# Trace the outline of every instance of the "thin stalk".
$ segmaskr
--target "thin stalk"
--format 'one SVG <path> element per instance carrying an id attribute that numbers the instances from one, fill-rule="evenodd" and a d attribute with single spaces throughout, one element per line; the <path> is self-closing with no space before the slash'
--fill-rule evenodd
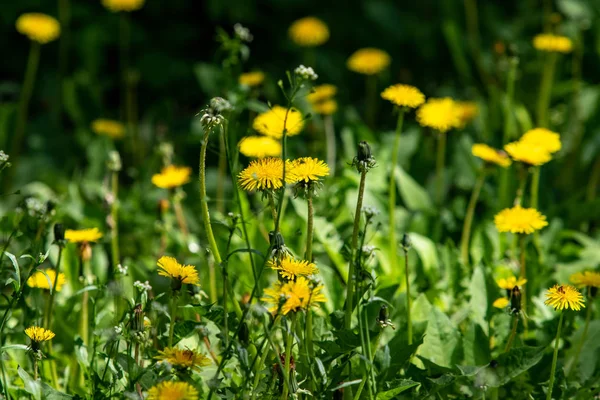
<path id="1" fill-rule="evenodd" d="M 564 312 L 561 311 L 560 316 L 559 323 L 555 340 L 555 344 L 552 363 L 551 372 L 548 390 L 546 400 L 552 400 L 552 394 L 555 377 L 555 373 L 556 369 L 558 354 L 558 350 L 560 339 L 561 331 L 563 323 Z"/>
<path id="2" fill-rule="evenodd" d="M 401 134 L 405 111 L 404 107 L 400 107 L 398 111 L 398 116 L 394 144 L 392 151 L 391 163 L 390 168 L 391 168 L 389 181 L 388 211 L 390 246 L 390 266 L 392 271 L 395 271 L 397 262 L 397 253 L 396 224 L 395 216 L 396 192 L 395 169 L 398 163 L 398 154 L 400 147 Z"/>
<path id="3" fill-rule="evenodd" d="M 255 374 L 253 384 L 253 389 L 251 400 L 255 400 L 257 392 L 255 389 L 258 387 L 260 379 L 261 371 L 266 360 L 270 352 L 268 348 L 263 350 L 259 357 L 257 353 L 258 363 L 254 366 Z M 272 341 L 272 336 L 275 331 L 273 329 L 279 320 L 279 313 L 278 313 L 269 329 L 266 329 L 265 325 L 265 338 L 259 349 L 263 349 L 264 344 Z"/>
<path id="4" fill-rule="evenodd" d="M 211 302 L 216 303 L 218 299 L 217 298 L 217 285 L 216 278 L 215 265 L 214 260 L 209 258 L 208 260 L 209 280 L 209 297 L 211 301 Z"/>
<path id="5" fill-rule="evenodd" d="M 180 194 L 173 192 L 172 196 L 172 200 L 173 206 L 175 213 L 177 222 L 180 230 L 186 240 L 187 240 L 189 233 L 181 201 Z"/>
<path id="6" fill-rule="evenodd" d="M 375 119 L 376 111 L 377 89 L 377 75 L 367 75 L 366 80 L 366 96 L 367 100 L 366 111 L 366 121 L 368 126 L 372 129 L 374 128 Z"/>
<path id="7" fill-rule="evenodd" d="M 473 58 L 477 70 L 483 85 L 487 88 L 489 84 L 489 78 L 483 66 L 481 58 L 480 43 L 479 26 L 477 4 L 477 0 L 465 0 L 465 16 L 471 54 Z"/>
<path id="8" fill-rule="evenodd" d="M 282 187 L 280 190 L 281 195 L 279 199 L 274 231 L 279 233 L 280 229 L 280 221 L 282 213 L 282 209 L 285 196 L 286 186 L 286 171 L 287 149 L 287 121 L 289 113 L 291 107 L 291 103 L 288 104 L 284 118 L 282 137 L 282 159 L 283 163 L 282 180 Z"/>
<path id="9" fill-rule="evenodd" d="M 38 379 L 38 365 L 39 361 L 36 354 L 35 356 L 34 354 L 34 380 L 37 381 Z"/>
<path id="10" fill-rule="evenodd" d="M 360 219 L 364 193 L 367 171 L 363 170 L 360 181 L 356 208 L 355 213 L 351 246 L 350 253 L 351 251 L 351 258 L 349 264 L 346 299 L 346 306 L 344 323 L 345 329 L 350 329 L 353 309 L 353 302 L 355 279 L 355 261 L 357 244 L 360 225 Z"/>
<path id="11" fill-rule="evenodd" d="M 537 108 L 537 121 L 539 127 L 547 127 L 548 125 L 547 115 L 550 104 L 552 87 L 554 79 L 554 75 L 557 61 L 557 53 L 551 53 L 546 54 L 545 63 L 542 72 Z"/>
<path id="12" fill-rule="evenodd" d="M 173 292 L 173 294 L 171 304 L 170 317 L 169 332 L 168 347 L 172 347 L 173 343 L 174 328 L 175 324 L 177 308 L 178 296 L 176 292 Z"/>
<path id="13" fill-rule="evenodd" d="M 288 383 L 284 388 L 281 398 L 283 400 L 288 398 L 290 378 L 291 371 L 290 370 L 290 365 L 292 349 L 293 340 L 296 322 L 297 318 L 297 315 L 294 311 L 292 314 L 290 328 L 287 334 L 286 340 L 285 353 L 284 375 L 285 379 Z"/>
<path id="14" fill-rule="evenodd" d="M 408 345 L 412 345 L 413 336 L 412 333 L 411 310 L 411 302 L 410 285 L 409 268 L 409 264 L 408 249 L 404 250 L 405 256 L 405 272 L 407 304 L 407 331 Z"/>
<path id="15" fill-rule="evenodd" d="M 530 207 L 537 209 L 538 207 L 538 195 L 539 191 L 540 173 L 540 166 L 533 167 L 531 184 L 530 191 Z"/>
<path id="16" fill-rule="evenodd" d="M 266 191 L 269 204 L 271 211 L 273 222 L 275 224 L 277 220 L 277 208 L 275 204 L 274 199 L 273 192 L 269 190 L 270 191 Z"/>
<path id="17" fill-rule="evenodd" d="M 505 353 L 509 351 L 513 343 L 516 336 L 519 318 L 518 314 L 513 315 L 513 323 L 511 331 L 508 342 L 507 343 L 504 350 Z"/>
<path id="18" fill-rule="evenodd" d="M 436 200 L 439 207 L 443 203 L 444 188 L 444 166 L 445 162 L 446 142 L 446 133 L 439 132 L 437 135 L 437 141 L 436 164 Z"/>
<path id="19" fill-rule="evenodd" d="M 315 356 L 313 342 L 313 319 L 312 310 L 308 307 L 306 314 L 306 345 L 308 349 L 309 360 L 313 360 Z"/>
<path id="20" fill-rule="evenodd" d="M 310 187 L 306 194 L 307 204 L 307 210 L 308 214 L 307 219 L 307 227 L 306 248 L 306 252 L 305 259 L 310 262 L 312 262 L 312 255 L 313 233 L 313 221 L 314 217 L 313 196 L 313 191 Z"/>
<path id="21" fill-rule="evenodd" d="M 118 222 L 118 211 L 119 207 L 118 194 L 119 186 L 118 171 L 112 171 L 111 178 L 111 184 L 112 198 L 111 211 L 110 213 L 112 222 L 111 231 L 111 244 L 112 266 L 114 271 L 120 263 L 119 235 Z M 118 296 L 115 296 L 115 301 L 118 301 Z"/>
<path id="22" fill-rule="evenodd" d="M 82 304 L 80 320 L 80 330 L 79 332 L 85 346 L 89 345 L 89 291 L 85 290 L 82 295 Z M 83 261 L 80 257 L 80 262 L 83 267 L 83 287 L 86 286 L 89 274 L 89 261 Z"/>
<path id="23" fill-rule="evenodd" d="M 519 164 L 519 170 L 518 174 L 519 178 L 519 186 L 517 189 L 516 195 L 514 203 L 515 206 L 523 204 L 522 203 L 522 202 L 527 183 L 527 170 L 525 166 L 521 164 L 520 166 Z"/>
<path id="24" fill-rule="evenodd" d="M 526 266 L 526 243 L 525 245 L 526 238 L 526 234 L 519 234 L 520 254 L 520 279 L 527 279 Z M 527 291 L 524 285 L 521 290 L 522 294 L 522 310 L 527 314 Z M 524 321 L 526 327 L 526 318 Z"/>
<path id="25" fill-rule="evenodd" d="M 325 135 L 327 150 L 327 163 L 330 169 L 331 176 L 335 176 L 336 154 L 336 145 L 335 130 L 333 121 L 333 117 L 330 115 L 326 115 L 323 120 L 324 124 Z"/>
<path id="26" fill-rule="evenodd" d="M 579 342 L 574 356 L 570 366 L 566 374 L 567 378 L 571 375 L 572 372 L 576 369 L 579 358 L 589 330 L 589 326 L 593 312 L 592 313 L 593 303 L 593 299 L 588 293 L 588 303 L 584 328 L 582 336 Z M 588 292 L 590 289 L 588 286 Z"/>
<path id="27" fill-rule="evenodd" d="M 476 205 L 483 185 L 485 180 L 485 168 L 482 168 L 479 173 L 471 195 L 467 209 L 463 226 L 460 246 L 463 265 L 469 266 L 469 246 L 472 224 Z"/>
<path id="28" fill-rule="evenodd" d="M 222 214 L 225 209 L 225 176 L 227 168 L 227 161 L 225 149 L 225 143 L 224 132 L 222 129 L 219 138 L 219 146 L 218 169 L 218 173 L 217 186 L 216 197 L 217 211 Z"/>
<path id="29" fill-rule="evenodd" d="M 56 288 L 57 286 L 61 263 L 63 248 L 63 246 L 59 244 L 59 249 L 55 271 L 56 273 L 52 286 L 52 290 L 50 294 L 47 307 L 46 316 L 45 315 L 46 320 L 45 325 L 46 329 L 52 329 L 52 320 L 53 306 L 54 300 L 56 293 Z"/>

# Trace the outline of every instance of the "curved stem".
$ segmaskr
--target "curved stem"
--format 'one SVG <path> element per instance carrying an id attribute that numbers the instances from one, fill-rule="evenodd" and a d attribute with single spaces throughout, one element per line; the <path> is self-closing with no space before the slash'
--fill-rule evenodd
<path id="1" fill-rule="evenodd" d="M 221 131 L 220 139 L 219 144 L 220 148 L 218 162 L 218 169 L 217 190 L 216 195 L 217 211 L 224 214 L 225 206 L 225 175 L 227 167 L 227 161 L 226 157 L 225 146 L 224 131 Z"/>
<path id="2" fill-rule="evenodd" d="M 397 259 L 397 246 L 396 231 L 395 216 L 396 192 L 395 169 L 398 163 L 398 154 L 400 146 L 400 141 L 405 109 L 402 107 L 398 110 L 399 112 L 395 134 L 395 138 L 393 147 L 390 168 L 391 166 L 389 185 L 388 210 L 389 226 L 390 248 L 390 267 L 393 272 L 396 269 Z"/>
<path id="3" fill-rule="evenodd" d="M 546 400 L 552 400 L 552 394 L 555 377 L 556 366 L 557 364 L 558 350 L 560 339 L 561 331 L 563 323 L 564 312 L 561 311 L 557 332 L 555 340 L 555 344 L 553 356 L 549 386 L 547 394 Z"/>
<path id="4" fill-rule="evenodd" d="M 519 234 L 520 254 L 520 279 L 527 279 L 526 264 L 526 234 Z M 523 286 L 521 290 L 522 294 L 522 309 L 525 314 L 527 314 L 527 300 L 528 290 Z M 527 321 L 528 320 L 524 319 L 524 324 L 527 328 Z M 531 286 L 531 283 L 528 284 Z"/>
<path id="5" fill-rule="evenodd" d="M 469 266 L 469 245 L 472 225 L 475 209 L 485 178 L 485 168 L 482 168 L 479 174 L 471 195 L 464 221 L 462 232 L 460 250 L 461 248 L 461 257 L 462 261 L 465 266 Z"/>
<path id="6" fill-rule="evenodd" d="M 273 222 L 275 224 L 277 220 L 277 208 L 274 201 L 273 192 L 271 191 L 267 191 L 267 197 L 271 211 Z"/>
<path id="7" fill-rule="evenodd" d="M 505 353 L 509 351 L 516 336 L 519 319 L 518 314 L 513 316 L 513 323 L 509 339 L 504 350 Z"/>
<path id="8" fill-rule="evenodd" d="M 314 217 L 313 198 L 312 188 L 307 191 L 307 210 L 308 214 L 307 219 L 307 229 L 306 250 L 306 254 L 305 259 L 310 262 L 312 262 L 312 254 L 313 232 L 313 221 Z"/>

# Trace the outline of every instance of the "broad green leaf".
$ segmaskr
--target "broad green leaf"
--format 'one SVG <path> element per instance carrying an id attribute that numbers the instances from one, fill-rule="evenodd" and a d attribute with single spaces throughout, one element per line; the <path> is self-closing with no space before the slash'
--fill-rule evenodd
<path id="1" fill-rule="evenodd" d="M 13 281 L 16 283 L 15 290 L 16 291 L 20 290 L 21 284 L 20 268 L 18 262 L 16 258 L 13 254 L 9 252 L 5 252 L 5 253 L 10 260 L 13 265 L 15 272 L 16 281 Z"/>
<path id="2" fill-rule="evenodd" d="M 41 400 L 42 396 L 42 389 L 40 380 L 36 381 L 22 368 L 19 365 L 17 370 L 19 377 L 23 380 L 24 384 L 25 390 L 32 395 L 35 400 Z"/>
<path id="3" fill-rule="evenodd" d="M 432 200 L 426 190 L 421 186 L 398 165 L 395 169 L 395 177 L 397 186 L 401 197 L 404 203 L 409 210 L 414 211 L 433 212 L 434 209 Z"/>
<path id="4" fill-rule="evenodd" d="M 489 308 L 488 303 L 488 298 L 486 278 L 481 266 L 477 266 L 474 270 L 469 288 L 470 300 L 469 305 L 473 321 L 479 324 L 482 328 L 487 329 L 487 313 Z"/>
<path id="5" fill-rule="evenodd" d="M 511 380 L 535 365 L 542 359 L 546 347 L 526 347 L 514 348 L 498 357 L 495 367 L 489 366 L 485 369 L 481 371 L 478 377 L 482 385 L 490 387 L 499 387 L 507 383 Z"/>
<path id="6" fill-rule="evenodd" d="M 412 244 L 413 249 L 417 252 L 424 269 L 427 274 L 431 273 L 435 271 L 435 274 L 438 274 L 437 269 L 439 265 L 439 262 L 435 245 L 430 239 L 424 236 L 414 232 L 409 233 Z M 409 255 L 410 258 L 410 252 Z"/>
<path id="7" fill-rule="evenodd" d="M 489 363 L 491 358 L 489 344 L 489 339 L 480 325 L 473 322 L 468 327 L 463 338 L 464 360 L 465 364 L 470 366 L 477 365 L 483 365 Z"/>
<path id="8" fill-rule="evenodd" d="M 390 385 L 392 388 L 383 392 L 378 393 L 376 399 L 379 400 L 387 400 L 395 398 L 399 394 L 409 389 L 419 385 L 419 383 L 408 379 L 402 379 L 397 381 L 393 381 Z"/>

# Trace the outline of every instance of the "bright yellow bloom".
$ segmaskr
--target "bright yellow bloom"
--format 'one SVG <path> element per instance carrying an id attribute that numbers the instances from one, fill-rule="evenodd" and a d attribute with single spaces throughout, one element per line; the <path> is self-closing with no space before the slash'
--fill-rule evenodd
<path id="1" fill-rule="evenodd" d="M 59 22 L 55 18 L 45 14 L 39 13 L 27 13 L 20 15 L 16 22 L 16 27 L 17 31 L 26 36 L 33 41 L 43 44 L 56 40 L 60 35 L 61 30 Z"/>
<path id="2" fill-rule="evenodd" d="M 527 281 L 527 279 L 521 278 L 517 279 L 516 277 L 512 276 L 508 277 L 510 278 L 503 278 L 499 279 L 496 281 L 498 285 L 501 289 L 511 290 L 516 286 L 520 286 L 524 285 Z"/>
<path id="3" fill-rule="evenodd" d="M 313 87 L 311 91 L 307 96 L 307 100 L 312 103 L 316 103 L 327 100 L 334 96 L 337 92 L 337 87 L 331 84 L 324 84 Z"/>
<path id="4" fill-rule="evenodd" d="M 65 239 L 70 242 L 74 243 L 95 242 L 104 236 L 103 235 L 98 228 L 92 228 L 90 229 L 72 230 L 68 229 L 65 233 Z"/>
<path id="5" fill-rule="evenodd" d="M 204 366 L 210 365 L 211 363 L 210 359 L 202 354 L 189 349 L 181 349 L 173 347 L 168 347 L 158 353 L 158 355 L 154 358 L 161 361 L 165 361 L 181 369 L 189 369 L 200 370 Z"/>
<path id="6" fill-rule="evenodd" d="M 275 190 L 282 187 L 283 169 L 283 161 L 279 158 L 268 157 L 252 161 L 248 167 L 241 171 L 238 177 L 239 184 L 243 189 L 248 191 L 263 190 Z M 293 183 L 297 181 L 291 172 L 292 164 L 286 160 L 286 183 Z"/>
<path id="7" fill-rule="evenodd" d="M 562 146 L 559 133 L 554 132 L 549 130 L 545 128 L 535 128 L 526 132 L 520 139 L 520 141 L 530 144 L 534 146 L 538 146 L 544 149 L 548 152 L 552 154 L 558 152 Z"/>
<path id="8" fill-rule="evenodd" d="M 329 167 L 325 162 L 316 158 L 306 157 L 302 157 L 292 161 L 291 165 L 292 167 L 290 171 L 295 178 L 295 181 L 302 181 L 307 183 L 311 181 L 318 181 L 320 177 L 324 177 L 329 175 Z"/>
<path id="9" fill-rule="evenodd" d="M 144 0 L 102 0 L 103 6 L 112 12 L 117 12 L 122 11 L 129 12 L 141 9 L 146 1 Z"/>
<path id="10" fill-rule="evenodd" d="M 186 382 L 163 381 L 149 389 L 147 400 L 198 400 L 198 391 L 193 386 Z"/>
<path id="11" fill-rule="evenodd" d="M 104 119 L 97 119 L 92 122 L 91 126 L 93 131 L 97 134 L 107 136 L 114 139 L 118 139 L 122 138 L 125 134 L 125 126 L 121 122 L 112 120 Z"/>
<path id="12" fill-rule="evenodd" d="M 544 304 L 554 307 L 555 310 L 571 309 L 577 311 L 585 307 L 583 297 L 579 291 L 574 286 L 568 285 L 558 285 L 558 284 L 550 288 L 546 293 L 546 298 Z"/>
<path id="13" fill-rule="evenodd" d="M 417 120 L 421 126 L 432 128 L 442 133 L 444 133 L 453 128 L 457 128 L 461 126 L 460 113 L 455 101 L 447 97 L 445 98 L 431 98 L 417 110 Z"/>
<path id="14" fill-rule="evenodd" d="M 260 71 L 254 71 L 252 72 L 242 73 L 238 79 L 239 84 L 244 85 L 250 87 L 254 87 L 258 86 L 262 84 L 265 78 L 265 74 Z"/>
<path id="15" fill-rule="evenodd" d="M 497 308 L 503 309 L 507 307 L 510 303 L 510 300 L 506 297 L 502 297 L 495 300 L 492 305 Z"/>
<path id="16" fill-rule="evenodd" d="M 152 183 L 159 188 L 170 189 L 181 186 L 189 182 L 192 169 L 188 167 L 181 167 L 170 165 L 163 168 L 161 173 L 152 175 Z"/>
<path id="17" fill-rule="evenodd" d="M 269 157 L 267 156 L 276 157 L 281 156 L 282 150 L 281 143 L 277 140 L 267 136 L 249 136 L 241 139 L 238 145 L 240 152 L 247 157 L 260 158 Z"/>
<path id="18" fill-rule="evenodd" d="M 551 34 L 539 34 L 534 37 L 533 42 L 534 47 L 538 50 L 543 51 L 549 52 L 570 53 L 572 50 L 572 41 L 568 37 Z"/>
<path id="19" fill-rule="evenodd" d="M 488 163 L 493 163 L 505 168 L 511 165 L 512 161 L 505 152 L 495 149 L 485 144 L 474 144 L 472 147 L 472 154 Z"/>
<path id="20" fill-rule="evenodd" d="M 499 232 L 508 232 L 524 234 L 530 234 L 537 230 L 539 230 L 548 225 L 546 217 L 534 208 L 523 208 L 519 205 L 512 208 L 508 208 L 501 211 L 494 217 L 494 222 Z"/>
<path id="21" fill-rule="evenodd" d="M 56 270 L 52 269 L 47 269 L 43 271 L 47 274 L 45 275 L 42 271 L 37 271 L 32 274 L 27 281 L 27 285 L 33 288 L 50 289 L 50 287 L 54 285 L 54 282 L 56 278 Z M 60 292 L 62 288 L 66 281 L 65 274 L 61 272 L 58 275 L 58 279 L 56 285 L 56 291 Z"/>
<path id="22" fill-rule="evenodd" d="M 579 272 L 571 275 L 569 280 L 573 283 L 578 287 L 591 287 L 600 288 L 600 273 L 593 271 L 585 271 L 583 272 Z"/>
<path id="23" fill-rule="evenodd" d="M 374 75 L 380 73 L 389 66 L 391 59 L 388 53 L 382 50 L 375 48 L 364 48 L 358 50 L 351 55 L 347 61 L 347 66 L 351 71 L 366 75 Z"/>
<path id="24" fill-rule="evenodd" d="M 32 340 L 30 341 L 38 343 L 40 342 L 47 341 L 55 337 L 55 333 L 50 330 L 45 329 L 41 327 L 32 326 L 26 329 L 25 330 L 25 334 Z"/>
<path id="25" fill-rule="evenodd" d="M 317 274 L 318 270 L 315 264 L 305 260 L 297 260 L 290 257 L 286 257 L 279 262 L 271 260 L 268 264 L 270 268 L 274 269 L 279 271 L 280 275 L 284 278 L 292 280 L 293 279 L 300 276 L 307 276 Z"/>
<path id="26" fill-rule="evenodd" d="M 322 115 L 330 115 L 334 114 L 337 110 L 338 108 L 338 104 L 335 100 L 331 99 L 330 99 L 316 103 L 311 104 L 313 109 L 315 113 Z"/>
<path id="27" fill-rule="evenodd" d="M 327 298 L 320 292 L 324 287 L 320 285 L 314 286 L 306 277 L 299 277 L 294 281 L 290 281 L 283 283 L 279 281 L 275 282 L 272 287 L 264 290 L 264 296 L 261 300 L 271 304 L 269 311 L 273 313 L 279 309 L 280 302 L 284 302 L 281 307 L 281 312 L 285 315 L 291 311 L 295 312 L 301 309 L 307 309 L 310 307 L 318 307 L 318 303 L 325 302 Z"/>
<path id="28" fill-rule="evenodd" d="M 425 96 L 419 89 L 413 86 L 402 84 L 396 84 L 385 89 L 381 94 L 382 98 L 391 102 L 397 106 L 402 107 L 416 108 L 422 105 L 425 101 Z"/>
<path id="29" fill-rule="evenodd" d="M 464 126 L 475 118 L 478 112 L 478 108 L 477 103 L 473 102 L 465 101 L 460 101 L 456 102 L 456 106 L 457 105 L 460 122 L 460 128 L 463 128 Z"/>
<path id="30" fill-rule="evenodd" d="M 156 262 L 159 268 L 158 274 L 178 281 L 183 284 L 188 284 L 200 286 L 198 273 L 195 267 L 191 265 L 182 265 L 173 257 L 163 256 Z"/>
<path id="31" fill-rule="evenodd" d="M 314 17 L 306 17 L 295 21 L 289 28 L 289 36 L 297 45 L 305 47 L 315 47 L 324 44 L 329 38 L 330 34 L 327 25 L 319 19 Z"/>
<path id="32" fill-rule="evenodd" d="M 283 135 L 284 125 L 287 132 L 287 136 L 293 136 L 299 134 L 302 130 L 304 126 L 304 121 L 300 112 L 296 108 L 291 108 L 288 112 L 286 108 L 276 105 L 269 110 L 258 115 L 253 122 L 253 129 L 262 134 L 278 139 L 280 139 Z"/>
<path id="33" fill-rule="evenodd" d="M 522 162 L 529 165 L 538 166 L 546 163 L 552 159 L 551 154 L 544 147 L 540 146 L 520 140 L 515 142 L 509 143 L 504 146 L 504 150 L 516 161 Z"/>

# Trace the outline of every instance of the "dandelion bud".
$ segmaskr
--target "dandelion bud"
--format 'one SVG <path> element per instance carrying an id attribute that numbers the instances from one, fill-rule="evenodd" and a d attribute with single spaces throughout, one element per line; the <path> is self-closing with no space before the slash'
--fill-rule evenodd
<path id="1" fill-rule="evenodd" d="M 357 155 L 354 159 L 352 164 L 360 173 L 367 172 L 376 165 L 375 159 L 372 155 L 371 149 L 369 145 L 366 141 L 360 141 L 358 147 Z"/>
<path id="2" fill-rule="evenodd" d="M 132 330 L 134 332 L 143 332 L 144 330 L 144 314 L 142 306 L 142 304 L 137 304 L 133 310 L 133 311 L 131 322 Z"/>
<path id="3" fill-rule="evenodd" d="M 378 321 L 381 325 L 381 323 L 385 323 L 389 318 L 389 315 L 388 308 L 384 303 L 380 308 L 379 312 Z"/>
<path id="4" fill-rule="evenodd" d="M 412 245 L 412 243 L 410 237 L 407 233 L 404 233 L 401 241 L 401 245 L 404 251 L 407 252 L 411 249 Z"/>
<path id="5" fill-rule="evenodd" d="M 221 97 L 215 97 L 210 100 L 210 107 L 217 112 L 220 113 L 231 110 L 233 108 L 229 102 L 225 99 Z"/>
<path id="6" fill-rule="evenodd" d="M 87 242 L 82 242 L 79 247 L 79 254 L 82 261 L 86 262 L 92 259 L 92 249 L 91 245 Z"/>
<path id="7" fill-rule="evenodd" d="M 276 232 L 272 231 L 269 233 L 269 237 L 271 248 L 272 248 L 271 255 L 274 259 L 279 260 L 283 259 L 291 253 L 285 244 L 283 237 L 279 231 Z"/>
<path id="8" fill-rule="evenodd" d="M 244 347 L 247 347 L 249 343 L 249 337 L 250 335 L 248 326 L 246 322 L 243 322 L 240 328 L 239 337 L 240 342 L 241 342 Z"/>
<path id="9" fill-rule="evenodd" d="M 510 306 L 511 314 L 516 314 L 520 312 L 521 308 L 521 292 L 518 286 L 514 286 L 512 290 L 511 297 L 511 304 Z"/>
<path id="10" fill-rule="evenodd" d="M 116 151 L 110 151 L 108 157 L 107 166 L 110 171 L 116 172 L 120 171 L 122 167 L 122 164 L 120 154 Z"/>
<path id="11" fill-rule="evenodd" d="M 55 242 L 59 243 L 60 245 L 65 239 L 65 229 L 63 224 L 59 223 L 55 224 L 53 229 Z"/>
<path id="12" fill-rule="evenodd" d="M 372 151 L 369 144 L 365 141 L 360 141 L 358 147 L 358 160 L 362 162 L 369 161 L 372 157 Z"/>

